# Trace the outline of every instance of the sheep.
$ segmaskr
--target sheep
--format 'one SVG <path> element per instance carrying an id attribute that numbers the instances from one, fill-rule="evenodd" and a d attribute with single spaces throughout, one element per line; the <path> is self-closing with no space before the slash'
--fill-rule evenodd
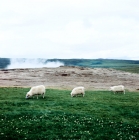
<path id="1" fill-rule="evenodd" d="M 45 92 L 45 86 L 43 85 L 38 85 L 40 86 L 35 86 L 31 88 L 29 92 L 27 92 L 26 97 L 26 99 L 31 97 L 35 95 L 37 95 L 37 99 L 38 99 L 38 95 L 43 95 L 43 99 L 44 98 Z"/>
<path id="2" fill-rule="evenodd" d="M 113 91 L 115 95 L 116 92 L 123 92 L 125 95 L 125 89 L 123 85 L 117 85 L 119 86 L 114 86 L 110 87 L 110 91 Z"/>
<path id="3" fill-rule="evenodd" d="M 76 87 L 71 91 L 70 95 L 71 93 L 71 97 L 75 96 L 76 95 L 82 94 L 84 98 L 85 92 L 85 88 L 83 87 Z"/>

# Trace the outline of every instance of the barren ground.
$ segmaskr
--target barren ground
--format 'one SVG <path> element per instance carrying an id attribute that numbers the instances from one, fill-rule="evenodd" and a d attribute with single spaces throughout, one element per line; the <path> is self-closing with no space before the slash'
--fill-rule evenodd
<path id="1" fill-rule="evenodd" d="M 135 91 L 139 90 L 139 74 L 135 74 L 127 72 L 120 71 L 112 69 L 96 68 L 90 68 L 74 67 L 70 67 L 60 66 L 62 67 L 54 68 L 38 68 L 22 69 L 18 69 L 0 70 L 0 86 L 3 87 L 29 87 L 37 85 L 43 84 L 48 88 L 67 89 L 71 89 L 77 86 L 83 86 L 88 90 L 108 90 L 110 86 L 119 85 L 121 84 L 125 86 L 126 89 L 131 91 Z"/>

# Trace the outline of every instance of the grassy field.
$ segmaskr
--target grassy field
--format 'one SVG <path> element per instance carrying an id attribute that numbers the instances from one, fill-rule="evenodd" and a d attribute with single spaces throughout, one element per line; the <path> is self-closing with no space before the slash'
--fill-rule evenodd
<path id="1" fill-rule="evenodd" d="M 70 91 L 66 90 L 61 90 L 47 89 L 46 94 L 44 100 L 41 95 L 38 100 L 36 98 L 25 99 L 26 92 L 30 89 L 27 88 L 0 88 L 0 140 L 9 139 L 27 139 L 34 140 L 38 139 L 57 140 L 121 140 L 139 140 L 139 93 L 135 92 L 126 92 L 126 94 L 114 94 L 108 91 L 86 91 L 85 97 L 70 97 Z"/>

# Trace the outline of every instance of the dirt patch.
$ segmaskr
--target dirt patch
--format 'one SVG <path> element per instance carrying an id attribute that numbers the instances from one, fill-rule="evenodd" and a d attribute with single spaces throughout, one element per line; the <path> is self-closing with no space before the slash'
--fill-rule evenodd
<path id="1" fill-rule="evenodd" d="M 77 86 L 83 86 L 87 89 L 96 90 L 108 90 L 110 86 L 119 85 L 124 85 L 127 90 L 134 91 L 138 91 L 139 89 L 139 74 L 130 73 L 112 69 L 96 68 L 92 68 L 72 67 L 74 66 L 70 67 L 60 66 L 62 67 L 54 68 L 38 68 L 22 69 L 18 69 L 0 70 L 0 86 L 3 87 L 15 86 L 16 87 L 29 87 L 37 85 L 43 84 L 48 88 L 69 89 L 71 89 Z"/>

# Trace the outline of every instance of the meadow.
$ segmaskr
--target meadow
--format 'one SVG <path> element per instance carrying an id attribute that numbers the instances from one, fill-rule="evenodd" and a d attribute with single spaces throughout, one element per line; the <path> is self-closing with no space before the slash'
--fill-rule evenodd
<path id="1" fill-rule="evenodd" d="M 47 89 L 44 100 L 40 95 L 39 99 L 35 98 L 25 99 L 26 92 L 30 89 L 28 88 L 0 88 L 0 140 L 11 139 L 25 139 L 36 140 L 40 139 L 55 140 L 115 140 L 139 140 L 139 93 L 126 91 L 125 95 L 120 93 L 114 94 L 109 91 L 86 91 L 85 97 L 80 96 L 71 98 L 69 90 Z"/>

